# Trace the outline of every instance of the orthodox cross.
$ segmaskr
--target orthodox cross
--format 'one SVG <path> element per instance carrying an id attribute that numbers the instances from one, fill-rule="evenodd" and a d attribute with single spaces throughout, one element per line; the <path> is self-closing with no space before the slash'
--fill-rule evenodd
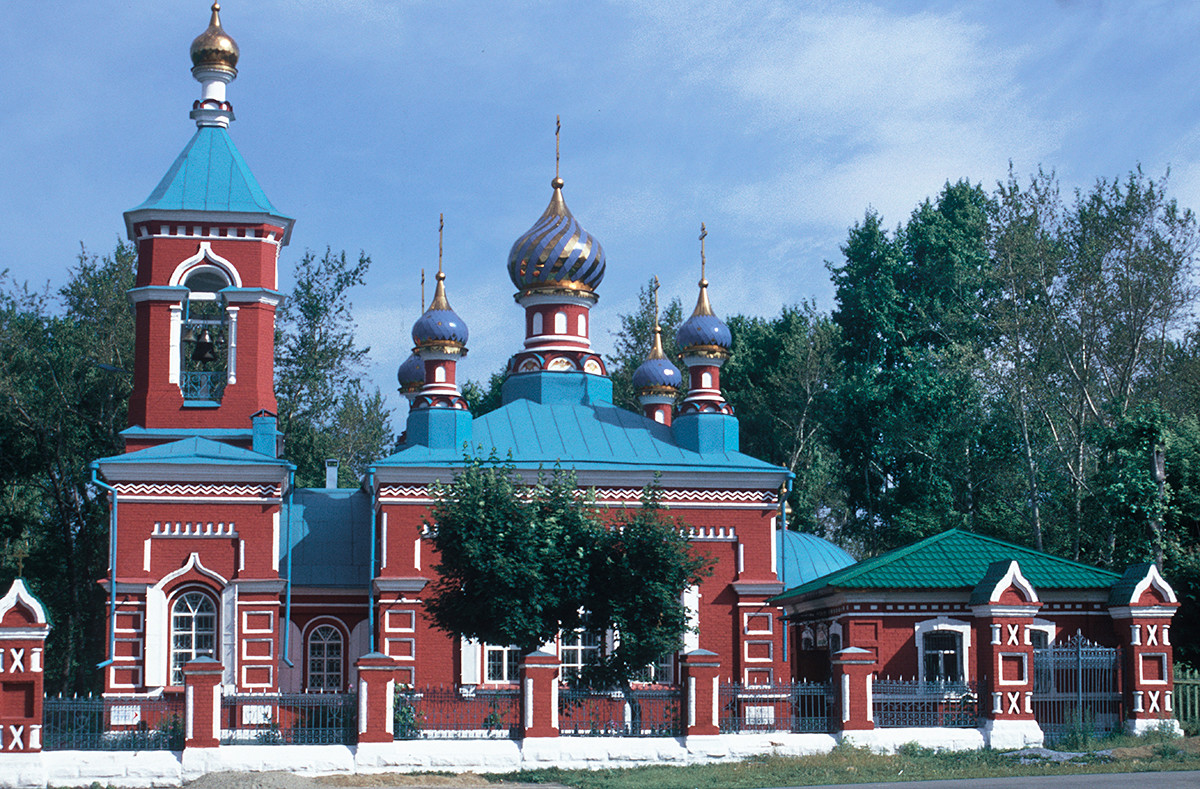
<path id="1" fill-rule="evenodd" d="M 655 275 L 653 278 L 653 299 L 654 319 L 655 329 L 658 329 L 659 304 L 658 301 L 658 292 L 660 285 L 659 278 Z"/>
<path id="2" fill-rule="evenodd" d="M 421 277 L 420 281 L 421 287 L 421 313 L 423 314 L 425 311 L 425 272 L 423 266 L 421 269 Z"/>
<path id="3" fill-rule="evenodd" d="M 23 577 L 23 562 L 29 555 L 28 547 L 25 539 L 16 541 L 15 545 L 10 545 L 8 552 L 10 557 L 16 560 L 17 566 L 17 577 Z"/>
<path id="4" fill-rule="evenodd" d="M 705 239 L 707 235 L 705 224 L 702 221 L 701 230 L 699 237 L 701 250 L 701 264 L 702 268 L 701 273 L 701 279 L 705 280 L 705 268 L 706 264 L 705 253 Z"/>
<path id="5" fill-rule="evenodd" d="M 442 274 L 443 241 L 444 218 L 444 214 L 440 213 L 439 216 L 439 237 L 438 260 L 439 267 L 438 270 L 439 275 Z"/>
<path id="6" fill-rule="evenodd" d="M 555 179 L 559 178 L 560 145 L 561 119 L 561 115 L 556 115 L 556 129 L 555 134 L 556 156 L 556 161 Z"/>

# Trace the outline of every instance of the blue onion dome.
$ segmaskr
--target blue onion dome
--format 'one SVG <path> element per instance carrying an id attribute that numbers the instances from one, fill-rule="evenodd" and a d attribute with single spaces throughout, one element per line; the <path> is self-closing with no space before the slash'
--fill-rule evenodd
<path id="1" fill-rule="evenodd" d="M 562 196 L 563 179 L 557 177 L 552 181 L 553 193 L 549 205 L 538 221 L 512 245 L 508 259 L 508 272 L 513 283 L 519 290 L 565 290 L 593 292 L 603 279 L 606 260 L 601 244 L 579 224 L 567 207 Z"/>
<path id="2" fill-rule="evenodd" d="M 399 367 L 397 375 L 399 390 L 402 394 L 411 394 L 420 390 L 424 384 L 424 366 L 421 358 L 413 352 Z"/>
<path id="3" fill-rule="evenodd" d="M 433 299 L 425 313 L 417 320 L 412 329 L 412 338 L 418 350 L 424 347 L 463 348 L 466 344 L 469 336 L 466 324 L 451 308 L 446 297 L 444 285 L 445 275 L 440 269 L 436 276 L 437 282 Z"/>
<path id="4" fill-rule="evenodd" d="M 708 281 L 703 278 L 699 281 L 700 291 L 696 307 L 691 317 L 678 327 L 676 338 L 676 342 L 682 352 L 686 353 L 690 351 L 727 356 L 732 343 L 729 327 L 715 315 L 709 301 L 707 291 Z"/>
<path id="5" fill-rule="evenodd" d="M 656 325 L 654 345 L 646 359 L 635 371 L 632 378 L 633 385 L 638 394 L 672 394 L 677 391 L 681 380 L 680 371 L 666 356 L 663 351 L 661 339 L 661 327 Z"/>
<path id="6" fill-rule="evenodd" d="M 778 576 L 785 589 L 791 589 L 856 563 L 855 559 L 847 552 L 834 544 L 815 535 L 785 529 L 778 532 Z"/>

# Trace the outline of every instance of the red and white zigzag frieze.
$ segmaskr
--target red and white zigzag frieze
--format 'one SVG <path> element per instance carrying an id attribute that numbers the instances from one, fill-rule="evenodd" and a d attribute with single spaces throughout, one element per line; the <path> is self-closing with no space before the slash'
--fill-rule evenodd
<path id="1" fill-rule="evenodd" d="M 170 483 L 119 483 L 115 485 L 119 497 L 130 499 L 189 499 L 193 500 L 230 499 L 281 499 L 281 486 L 277 484 L 212 484 L 194 483 L 190 484 Z"/>
<path id="2" fill-rule="evenodd" d="M 702 506 L 745 507 L 759 508 L 778 506 L 777 491 L 757 489 L 698 489 L 664 488 L 659 491 L 660 501 L 666 504 Z M 586 491 L 593 495 L 597 504 L 637 504 L 641 502 L 642 489 L 632 488 L 596 488 Z M 384 500 L 420 502 L 425 503 L 430 501 L 429 486 L 419 485 L 408 486 L 392 485 L 380 487 L 380 498 Z"/>

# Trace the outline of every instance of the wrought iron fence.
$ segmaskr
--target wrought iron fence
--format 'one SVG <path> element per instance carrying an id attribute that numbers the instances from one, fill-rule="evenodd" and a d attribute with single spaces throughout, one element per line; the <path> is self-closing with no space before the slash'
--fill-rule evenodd
<path id="1" fill-rule="evenodd" d="M 467 686 L 459 688 L 430 686 L 419 689 L 404 688 L 396 689 L 393 724 L 394 737 L 399 740 L 425 738 L 509 738 L 518 736 L 520 697 L 517 688 L 481 689 Z"/>
<path id="2" fill-rule="evenodd" d="M 91 697 L 81 698 L 47 697 L 44 702 L 42 740 L 44 750 L 182 750 L 184 746 L 184 702 L 181 696 L 174 695 L 158 698 L 136 697 Z"/>
<path id="3" fill-rule="evenodd" d="M 193 401 L 220 401 L 227 381 L 227 375 L 225 371 L 181 371 L 180 376 L 180 388 L 184 400 Z"/>
<path id="4" fill-rule="evenodd" d="M 832 731 L 831 715 L 832 703 L 829 683 L 792 682 L 769 685 L 722 684 L 719 688 L 719 729 L 724 733 L 766 731 L 814 732 L 822 733 Z"/>
<path id="5" fill-rule="evenodd" d="M 352 745 L 357 742 L 357 693 L 306 693 L 294 694 L 268 693 L 264 694 L 240 694 L 224 696 L 221 700 L 221 741 L 222 745 L 245 744 L 335 744 Z"/>
<path id="6" fill-rule="evenodd" d="M 1123 715 L 1119 679 L 1120 654 L 1117 648 L 1099 646 L 1078 633 L 1062 644 L 1034 650 L 1034 687 L 1032 701 L 1034 715 L 1048 743 L 1107 735 L 1117 732 L 1120 728 Z"/>
<path id="7" fill-rule="evenodd" d="M 636 688 L 631 691 L 616 690 L 607 692 L 562 687 L 558 695 L 559 731 L 561 736 L 627 736 L 632 737 L 677 736 L 683 733 L 682 714 L 682 693 L 680 688 L 667 687 L 663 688 Z"/>
<path id="8" fill-rule="evenodd" d="M 875 726 L 880 727 L 926 727 L 971 728 L 977 726 L 978 700 L 974 682 L 928 681 L 875 678 L 872 684 L 872 706 Z"/>

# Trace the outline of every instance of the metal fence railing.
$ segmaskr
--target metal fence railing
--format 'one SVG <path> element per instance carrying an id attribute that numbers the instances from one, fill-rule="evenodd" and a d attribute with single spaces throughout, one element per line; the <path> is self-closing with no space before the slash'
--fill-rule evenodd
<path id="1" fill-rule="evenodd" d="M 357 693 L 303 693 L 295 694 L 268 693 L 226 695 L 221 700 L 221 745 L 251 744 L 335 744 L 352 745 L 357 742 Z"/>
<path id="2" fill-rule="evenodd" d="M 44 750 L 182 750 L 184 746 L 184 700 L 180 694 L 156 698 L 138 697 L 89 697 L 83 698 L 47 697 L 44 702 L 42 740 Z"/>
<path id="3" fill-rule="evenodd" d="M 520 699 L 517 688 L 483 689 L 466 686 L 460 688 L 428 686 L 420 689 L 404 688 L 396 690 L 394 700 L 393 732 L 396 739 L 442 738 L 510 738 L 518 735 Z"/>
<path id="4" fill-rule="evenodd" d="M 1033 650 L 1034 684 L 1031 709 L 1048 743 L 1107 736 L 1120 730 L 1123 717 L 1120 683 L 1120 651 L 1115 648 L 1097 645 L 1078 633 L 1059 644 Z"/>
<path id="5" fill-rule="evenodd" d="M 677 736 L 683 733 L 681 689 L 672 687 L 636 688 L 629 692 L 618 690 L 607 692 L 570 688 L 560 688 L 558 704 L 560 736 Z"/>
<path id="6" fill-rule="evenodd" d="M 719 728 L 723 733 L 777 731 L 826 733 L 832 730 L 830 687 L 828 683 L 793 682 L 767 685 L 722 684 L 719 688 Z"/>
<path id="7" fill-rule="evenodd" d="M 875 726 L 880 727 L 927 727 L 972 728 L 978 725 L 978 698 L 974 683 L 945 681 L 921 682 L 917 680 L 876 679 L 872 683 L 872 706 Z"/>

